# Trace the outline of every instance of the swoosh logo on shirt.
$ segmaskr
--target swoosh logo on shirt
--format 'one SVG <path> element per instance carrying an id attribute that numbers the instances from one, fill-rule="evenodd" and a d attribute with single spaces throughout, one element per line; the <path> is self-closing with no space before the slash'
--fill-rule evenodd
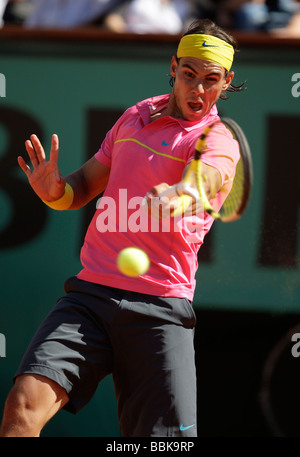
<path id="1" fill-rule="evenodd" d="M 190 425 L 188 426 L 184 426 L 182 423 L 180 426 L 180 430 L 183 431 L 187 430 L 193 427 L 194 427 L 195 424 Z"/>
<path id="2" fill-rule="evenodd" d="M 220 47 L 216 45 L 206 44 L 206 41 L 204 41 L 202 45 L 204 47 Z"/>
<path id="3" fill-rule="evenodd" d="M 163 140 L 161 144 L 164 146 L 167 146 L 172 144 L 172 142 L 168 143 L 167 144 L 165 140 Z"/>

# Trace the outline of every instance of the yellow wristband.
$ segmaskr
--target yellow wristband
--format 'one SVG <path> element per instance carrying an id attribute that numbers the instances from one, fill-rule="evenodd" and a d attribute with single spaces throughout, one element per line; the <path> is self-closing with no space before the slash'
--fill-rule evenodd
<path id="1" fill-rule="evenodd" d="M 58 200 L 47 202 L 48 201 L 43 201 L 46 205 L 53 209 L 58 210 L 65 210 L 69 208 L 72 204 L 74 196 L 74 193 L 72 188 L 67 182 L 65 186 L 65 191 L 62 197 L 61 196 Z"/>

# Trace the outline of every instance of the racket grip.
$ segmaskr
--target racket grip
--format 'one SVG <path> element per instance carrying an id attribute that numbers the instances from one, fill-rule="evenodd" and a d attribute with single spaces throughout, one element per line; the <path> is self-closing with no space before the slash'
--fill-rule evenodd
<path id="1" fill-rule="evenodd" d="M 196 199 L 197 201 L 199 198 L 199 194 L 197 190 L 182 181 L 172 186 L 171 186 L 157 196 L 161 199 L 165 197 L 169 199 L 171 199 L 175 197 L 180 197 L 183 195 L 187 195 L 192 197 Z"/>
<path id="2" fill-rule="evenodd" d="M 161 199 L 166 198 L 171 199 L 180 195 L 177 191 L 177 184 L 174 185 L 169 187 L 165 190 L 159 193 L 158 196 Z"/>
<path id="3" fill-rule="evenodd" d="M 178 197 L 178 205 L 171 213 L 171 217 L 181 216 L 182 217 L 185 215 L 187 210 L 190 206 L 192 202 L 192 198 L 190 195 L 182 194 L 182 195 Z"/>

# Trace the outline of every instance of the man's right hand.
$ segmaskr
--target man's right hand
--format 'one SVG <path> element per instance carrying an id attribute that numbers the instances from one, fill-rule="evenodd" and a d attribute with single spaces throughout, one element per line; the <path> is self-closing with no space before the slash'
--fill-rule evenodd
<path id="1" fill-rule="evenodd" d="M 57 135 L 53 134 L 52 138 L 49 162 L 46 160 L 46 156 L 43 148 L 37 136 L 35 135 L 31 135 L 30 140 L 25 141 L 25 146 L 32 165 L 32 169 L 27 165 L 23 157 L 19 156 L 17 162 L 26 175 L 31 186 L 37 195 L 43 200 L 48 202 L 58 200 L 64 193 L 65 185 L 66 183 L 59 170 L 58 165 L 58 158 L 59 144 Z"/>

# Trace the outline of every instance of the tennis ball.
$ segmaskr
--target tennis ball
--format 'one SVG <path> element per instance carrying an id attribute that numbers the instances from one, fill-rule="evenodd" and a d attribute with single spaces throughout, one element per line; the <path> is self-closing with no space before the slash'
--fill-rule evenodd
<path id="1" fill-rule="evenodd" d="M 150 265 L 150 261 L 146 253 L 142 250 L 138 248 L 133 247 L 129 247 L 122 250 L 119 254 L 117 260 L 117 265 L 119 269 L 124 275 L 132 277 L 136 277 L 146 273 Z"/>

